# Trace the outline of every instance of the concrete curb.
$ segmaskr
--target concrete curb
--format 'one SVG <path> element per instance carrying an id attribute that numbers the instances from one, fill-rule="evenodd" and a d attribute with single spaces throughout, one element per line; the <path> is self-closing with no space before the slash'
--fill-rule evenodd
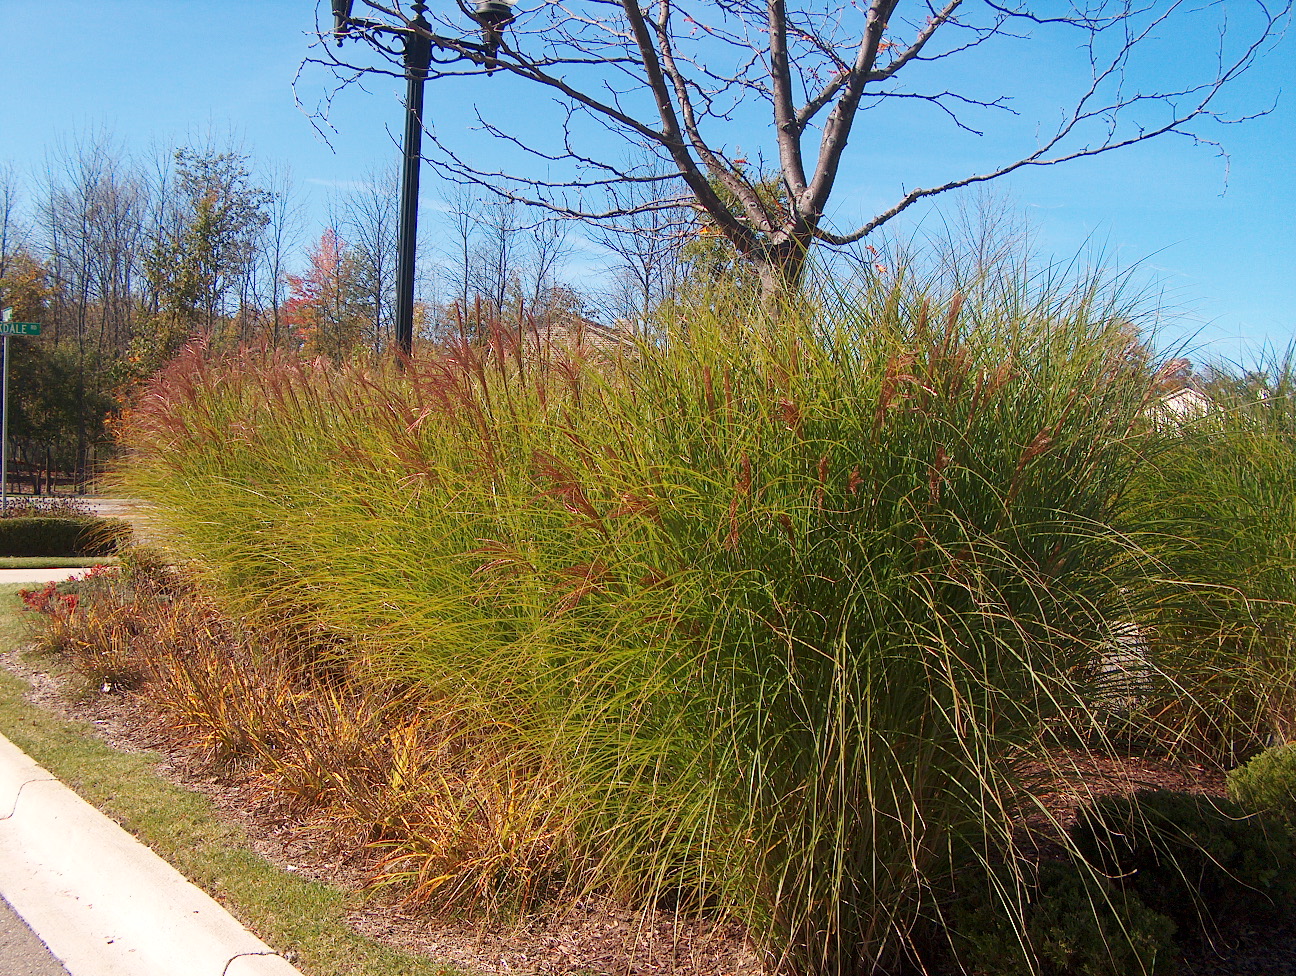
<path id="1" fill-rule="evenodd" d="M 0 892 L 73 976 L 300 976 L 298 970 L 244 928 L 217 903 L 142 844 L 80 798 L 0 734 Z"/>

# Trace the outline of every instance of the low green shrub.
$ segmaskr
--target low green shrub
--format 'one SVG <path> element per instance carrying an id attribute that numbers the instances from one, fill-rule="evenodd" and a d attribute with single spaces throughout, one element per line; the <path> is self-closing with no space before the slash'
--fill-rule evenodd
<path id="1" fill-rule="evenodd" d="M 92 516 L 84 520 L 84 526 L 77 543 L 79 550 L 76 555 L 94 556 L 114 554 L 131 542 L 133 532 L 130 522 L 120 518 Z"/>
<path id="2" fill-rule="evenodd" d="M 30 557 L 45 556 L 97 556 L 113 554 L 130 536 L 130 525 L 125 520 L 90 516 L 65 517 L 40 515 L 13 517 L 0 519 L 0 556 Z"/>
<path id="3" fill-rule="evenodd" d="M 1296 824 L 1296 744 L 1289 743 L 1270 748 L 1228 774 L 1228 789 L 1234 800 L 1249 810 L 1281 818 L 1290 825 Z"/>
<path id="4" fill-rule="evenodd" d="M 0 553 L 12 556 L 41 556 L 73 553 L 81 527 L 79 520 L 38 516 L 21 516 L 0 520 Z"/>
<path id="5" fill-rule="evenodd" d="M 1177 926 L 1169 917 L 1149 909 L 1136 893 L 1125 891 L 1070 860 L 1042 864 L 1032 885 L 1025 889 L 1019 920 L 1010 918 L 1001 898 L 975 897 L 957 911 L 954 928 L 958 934 L 956 948 L 965 971 L 975 976 L 1159 976 L 1173 972 L 1177 953 L 1174 937 Z"/>
<path id="6" fill-rule="evenodd" d="M 1148 906 L 1173 918 L 1184 934 L 1224 928 L 1232 919 L 1255 918 L 1286 908 L 1296 896 L 1296 858 L 1292 837 L 1285 829 L 1256 817 L 1231 800 L 1154 789 L 1129 796 L 1105 796 L 1082 810 L 1070 832 L 1075 849 L 1095 868 L 1113 879 L 1127 891 L 1137 894 Z"/>

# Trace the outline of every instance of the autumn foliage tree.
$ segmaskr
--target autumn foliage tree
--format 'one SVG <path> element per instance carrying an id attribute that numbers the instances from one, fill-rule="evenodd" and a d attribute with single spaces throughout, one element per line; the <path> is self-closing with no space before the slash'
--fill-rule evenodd
<path id="1" fill-rule="evenodd" d="M 40 339 L 19 339 L 8 344 L 10 380 L 9 402 L 10 476 L 15 485 L 30 476 L 34 491 L 49 485 L 54 472 L 76 471 L 89 448 L 103 449 L 108 441 L 107 420 L 115 405 L 110 394 L 113 370 L 106 357 L 93 347 L 79 350 L 74 343 L 52 341 L 55 337 L 48 333 Z M 57 298 L 46 267 L 25 245 L 8 252 L 0 264 L 0 306 L 11 308 L 14 320 L 50 324 Z M 93 369 L 104 375 L 98 383 L 86 383 L 85 374 Z"/>
<path id="2" fill-rule="evenodd" d="M 309 352 L 341 361 L 351 354 L 366 337 L 367 296 L 362 263 L 354 252 L 340 239 L 332 228 L 327 228 L 308 253 L 308 269 L 301 275 L 288 275 L 289 294 L 280 316 L 295 332 L 303 348 Z"/>
<path id="3" fill-rule="evenodd" d="M 51 290 L 46 267 L 24 246 L 6 255 L 0 274 L 0 304 L 13 310 L 14 321 L 45 322 L 51 297 Z"/>
<path id="4" fill-rule="evenodd" d="M 236 342 L 243 337 L 239 321 L 253 313 L 252 284 L 263 243 L 262 236 L 271 223 L 275 194 L 258 185 L 245 154 L 232 150 L 178 148 L 172 157 L 172 169 L 157 187 L 141 264 L 149 292 L 145 305 L 153 312 L 147 329 L 137 331 L 133 344 L 134 355 L 144 374 L 151 373 L 196 335 L 203 334 L 212 339 Z"/>

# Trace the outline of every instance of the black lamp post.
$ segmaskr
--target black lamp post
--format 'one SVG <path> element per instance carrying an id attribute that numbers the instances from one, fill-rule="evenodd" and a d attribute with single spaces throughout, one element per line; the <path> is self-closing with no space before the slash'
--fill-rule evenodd
<path id="1" fill-rule="evenodd" d="M 417 241 L 417 228 L 424 87 L 430 65 L 431 42 L 424 32 L 429 27 L 423 16 L 425 4 L 416 3 L 412 6 L 415 17 L 411 24 L 416 29 L 405 37 L 403 60 L 407 84 L 405 129 L 403 145 L 403 169 L 398 236 L 396 334 L 398 346 L 406 356 L 412 355 L 413 339 L 414 271 Z"/>
<path id="2" fill-rule="evenodd" d="M 403 65 L 407 86 L 401 195 L 398 230 L 396 332 L 397 345 L 406 356 L 412 353 L 413 339 L 414 278 L 417 238 L 417 219 L 423 125 L 424 84 L 429 74 L 433 48 L 430 26 L 424 16 L 426 5 L 420 1 L 412 4 L 413 16 L 402 29 L 376 21 L 352 17 L 353 0 L 332 0 L 334 36 L 340 46 L 345 38 L 361 35 L 366 31 L 399 33 L 403 40 Z M 489 58 L 486 63 L 489 73 L 502 39 L 500 31 L 514 20 L 511 4 L 506 0 L 478 0 L 475 18 L 482 27 L 483 43 L 479 50 Z"/>

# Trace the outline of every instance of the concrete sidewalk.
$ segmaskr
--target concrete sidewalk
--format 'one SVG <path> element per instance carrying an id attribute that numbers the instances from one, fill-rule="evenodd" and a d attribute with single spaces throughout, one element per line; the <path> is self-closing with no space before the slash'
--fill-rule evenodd
<path id="1" fill-rule="evenodd" d="M 106 817 L 96 811 L 4 737 L 0 735 L 0 893 L 72 976 L 301 976 L 295 968 L 231 917 L 220 905 Z M 33 973 L 59 970 L 32 969 Z"/>
<path id="2" fill-rule="evenodd" d="M 83 575 L 89 571 L 89 567 L 73 568 L 27 569 L 0 569 L 0 584 L 41 584 L 52 581 L 59 582 L 66 580 L 75 575 Z"/>

